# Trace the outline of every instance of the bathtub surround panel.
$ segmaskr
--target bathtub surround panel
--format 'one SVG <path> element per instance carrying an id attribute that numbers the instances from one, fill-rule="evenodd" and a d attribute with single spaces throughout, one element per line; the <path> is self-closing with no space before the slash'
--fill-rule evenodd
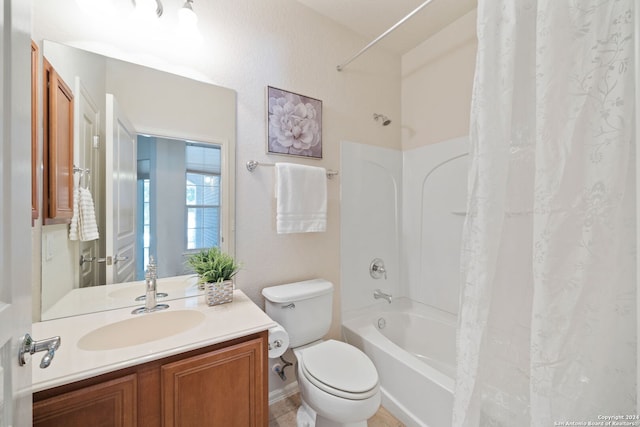
<path id="1" fill-rule="evenodd" d="M 460 274 L 460 256 L 462 229 L 465 218 L 466 206 L 468 159 L 468 137 L 462 137 L 405 151 L 403 153 L 402 261 L 401 268 L 407 296 L 414 300 L 454 314 L 458 312 Z"/>
<path id="2" fill-rule="evenodd" d="M 453 314 L 458 312 L 460 257 L 460 242 L 465 215 L 468 156 L 468 137 L 462 137 L 405 151 L 387 149 L 349 142 L 342 143 L 342 234 L 341 238 L 342 258 L 342 312 L 347 312 L 385 301 L 372 299 L 373 291 L 378 288 L 397 297 L 403 296 Z M 373 279 L 367 269 L 373 258 L 381 258 L 385 263 L 387 278 Z"/>
<path id="3" fill-rule="evenodd" d="M 341 142 L 341 197 L 342 201 L 341 224 L 341 240 L 342 308 L 343 312 L 359 309 L 367 306 L 387 304 L 384 300 L 374 299 L 373 295 L 375 288 L 396 297 L 403 293 L 401 286 L 400 255 L 401 204 L 402 190 L 402 156 L 400 151 L 350 142 Z M 370 263 L 377 257 L 384 261 L 387 278 L 374 279 L 369 272 Z"/>
<path id="4" fill-rule="evenodd" d="M 380 376 L 384 406 L 408 425 L 446 426 L 451 423 L 455 366 L 456 319 L 460 284 L 460 257 L 462 228 L 465 219 L 468 158 L 468 137 L 463 137 L 404 151 L 385 149 L 345 141 L 342 145 L 342 283 L 343 335 L 347 341 L 363 350 L 375 364 Z M 388 279 L 373 279 L 367 270 L 373 255 L 384 260 Z M 372 292 L 377 288 L 393 295 L 393 303 L 372 299 Z"/>

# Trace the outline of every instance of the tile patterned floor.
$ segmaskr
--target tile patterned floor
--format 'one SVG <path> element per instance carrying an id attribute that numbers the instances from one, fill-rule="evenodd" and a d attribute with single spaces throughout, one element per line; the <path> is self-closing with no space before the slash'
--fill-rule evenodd
<path id="1" fill-rule="evenodd" d="M 269 427 L 296 427 L 296 411 L 300 404 L 300 399 L 299 394 L 295 394 L 271 405 L 269 409 Z M 394 418 L 387 410 L 381 407 L 375 415 L 368 420 L 368 427 L 405 427 L 403 423 Z"/>

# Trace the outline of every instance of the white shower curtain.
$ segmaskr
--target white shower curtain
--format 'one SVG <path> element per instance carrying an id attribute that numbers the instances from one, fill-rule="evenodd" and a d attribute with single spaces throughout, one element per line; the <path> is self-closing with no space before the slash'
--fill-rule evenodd
<path id="1" fill-rule="evenodd" d="M 453 419 L 453 426 L 548 426 L 605 421 L 607 417 L 637 415 L 636 398 L 635 154 L 634 119 L 634 0 L 478 0 L 478 50 L 471 119 L 471 160 L 468 213 L 464 231 L 462 266 L 463 287 L 458 329 L 458 361 Z"/>

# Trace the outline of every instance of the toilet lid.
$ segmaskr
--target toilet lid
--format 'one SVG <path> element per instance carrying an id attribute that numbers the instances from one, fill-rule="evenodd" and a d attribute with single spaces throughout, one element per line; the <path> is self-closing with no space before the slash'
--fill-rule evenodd
<path id="1" fill-rule="evenodd" d="M 349 398 L 357 398 L 351 394 L 366 394 L 359 398 L 365 398 L 377 392 L 378 380 L 378 375 L 375 367 L 367 355 L 358 349 L 348 344 L 333 340 L 328 340 L 304 350 L 302 367 L 308 379 L 319 387 L 332 394 Z"/>

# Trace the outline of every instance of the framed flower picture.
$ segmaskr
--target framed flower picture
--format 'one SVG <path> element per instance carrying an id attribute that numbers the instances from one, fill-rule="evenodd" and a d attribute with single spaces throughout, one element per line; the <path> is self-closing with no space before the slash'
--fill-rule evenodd
<path id="1" fill-rule="evenodd" d="M 268 154 L 282 154 L 322 159 L 322 101 L 280 89 L 268 86 L 267 91 L 268 131 L 267 150 Z"/>

